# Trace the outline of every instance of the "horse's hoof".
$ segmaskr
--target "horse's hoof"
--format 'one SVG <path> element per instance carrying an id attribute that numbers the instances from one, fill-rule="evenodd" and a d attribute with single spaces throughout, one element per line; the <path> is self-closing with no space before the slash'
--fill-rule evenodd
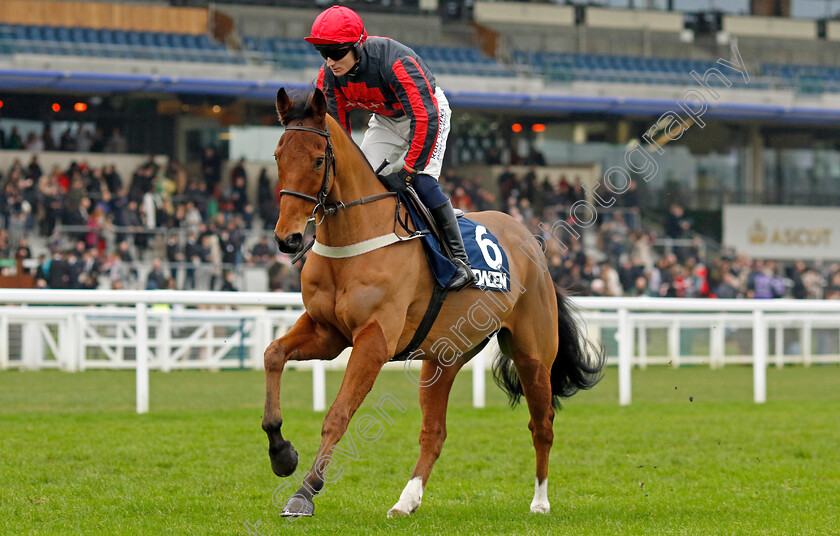
<path id="1" fill-rule="evenodd" d="M 401 517 L 406 516 L 410 514 L 410 512 L 405 512 L 396 508 L 391 508 L 387 513 L 387 518 Z"/>
<path id="2" fill-rule="evenodd" d="M 541 504 L 533 503 L 530 508 L 531 513 L 548 514 L 550 513 L 550 504 Z"/>
<path id="3" fill-rule="evenodd" d="M 290 442 L 284 441 L 280 448 L 269 448 L 269 454 L 273 472 L 280 477 L 286 477 L 294 473 L 297 467 L 299 458 L 298 454 Z"/>
<path id="4" fill-rule="evenodd" d="M 281 517 L 312 517 L 314 513 L 314 502 L 311 500 L 299 495 L 294 495 L 289 500 L 281 513 Z"/>

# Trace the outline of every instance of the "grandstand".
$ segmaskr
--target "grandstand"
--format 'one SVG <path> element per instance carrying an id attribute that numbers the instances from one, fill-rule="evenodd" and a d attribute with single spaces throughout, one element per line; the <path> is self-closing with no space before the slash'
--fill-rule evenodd
<path id="1" fill-rule="evenodd" d="M 391 9 L 371 3 L 357 5 L 371 34 L 393 36 L 411 47 L 431 65 L 454 110 L 445 183 L 456 202 L 467 209 L 502 209 L 517 215 L 538 235 L 546 232 L 539 224 L 569 217 L 575 201 L 595 202 L 590 192 L 609 168 L 627 166 L 628 150 L 654 132 L 662 144 L 653 177 L 633 168 L 634 189 L 600 211 L 601 217 L 569 251 L 549 251 L 557 281 L 582 293 L 705 295 L 734 291 L 734 295 L 754 295 L 756 276 L 769 271 L 774 295 L 822 297 L 840 295 L 840 271 L 830 264 L 836 243 L 820 244 L 820 253 L 780 243 L 775 251 L 757 248 L 759 232 L 739 242 L 739 251 L 725 250 L 724 206 L 749 204 L 803 207 L 790 221 L 807 218 L 809 206 L 835 206 L 840 199 L 840 153 L 836 144 L 840 102 L 840 21 L 826 20 L 705 12 L 688 13 L 519 2 L 477 2 L 472 7 L 424 2 Z M 320 8 L 314 3 L 220 2 L 91 2 L 6 0 L 0 19 L 0 171 L 3 175 L 3 232 L 0 251 L 10 273 L 20 237 L 29 237 L 29 266 L 36 271 L 39 253 L 78 263 L 86 250 L 95 250 L 100 274 L 91 285 L 144 287 L 159 257 L 178 288 L 221 286 L 229 272 L 239 289 L 293 288 L 296 270 L 279 258 L 270 277 L 262 276 L 274 251 L 251 253 L 269 235 L 273 216 L 270 150 L 280 133 L 274 126 L 273 99 L 278 87 L 303 88 L 313 80 L 323 60 L 303 39 Z M 772 240 L 771 211 L 733 225 L 764 227 Z M 227 234 L 187 253 L 190 235 Z M 40 157 L 40 177 L 32 178 L 31 155 Z M 200 212 L 189 228 L 185 223 L 190 204 Z M 207 157 L 205 147 L 214 146 L 222 158 Z"/>

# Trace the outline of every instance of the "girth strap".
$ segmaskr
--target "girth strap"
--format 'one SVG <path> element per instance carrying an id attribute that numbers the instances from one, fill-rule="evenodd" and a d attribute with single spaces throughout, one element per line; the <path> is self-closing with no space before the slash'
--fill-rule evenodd
<path id="1" fill-rule="evenodd" d="M 414 335 L 406 348 L 394 356 L 390 361 L 405 361 L 409 356 L 413 352 L 421 345 L 427 336 L 438 315 L 447 296 L 447 291 L 445 288 L 435 284 L 433 288 L 433 292 L 428 307 Z"/>

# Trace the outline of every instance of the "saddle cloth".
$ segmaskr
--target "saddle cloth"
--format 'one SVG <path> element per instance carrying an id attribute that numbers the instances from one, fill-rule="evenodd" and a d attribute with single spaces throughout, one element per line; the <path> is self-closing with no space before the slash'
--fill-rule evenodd
<path id="1" fill-rule="evenodd" d="M 474 286 L 479 289 L 506 292 L 510 290 L 508 257 L 495 236 L 483 226 L 465 217 L 459 217 L 458 221 L 467 254 L 477 281 Z M 442 251 L 439 241 L 432 233 L 427 233 L 421 240 L 431 269 L 439 286 L 444 287 L 456 271 L 456 267 Z M 404 204 L 408 209 L 409 214 L 416 229 L 423 230 L 428 228 L 424 219 L 406 198 L 404 193 L 400 193 Z"/>

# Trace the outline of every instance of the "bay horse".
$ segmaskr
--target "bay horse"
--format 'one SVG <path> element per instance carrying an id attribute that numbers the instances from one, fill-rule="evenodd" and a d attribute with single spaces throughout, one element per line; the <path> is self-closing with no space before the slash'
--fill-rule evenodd
<path id="1" fill-rule="evenodd" d="M 446 437 L 446 409 L 455 374 L 497 333 L 501 353 L 493 366 L 496 379 L 515 405 L 524 394 L 531 417 L 529 425 L 536 454 L 535 492 L 530 507 L 532 512 L 549 513 L 547 483 L 549 452 L 553 442 L 553 418 L 560 399 L 597 384 L 605 358 L 603 351 L 586 342 L 566 298 L 555 289 L 540 248 L 541 262 L 536 262 L 519 247 L 534 242 L 528 230 L 506 213 L 486 211 L 466 215 L 493 233 L 508 254 L 511 291 L 504 293 L 469 288 L 449 294 L 427 336 L 414 355 L 423 360 L 418 393 L 422 414 L 419 457 L 410 479 L 387 517 L 410 514 L 420 506 L 422 494 Z M 346 347 L 353 346 L 339 392 L 325 417 L 315 462 L 297 493 L 285 505 L 282 516 L 312 516 L 314 508 L 313 498 L 328 481 L 333 449 L 346 431 L 350 421 L 372 387 L 382 366 L 408 345 L 421 322 L 433 291 L 434 281 L 419 239 L 402 241 L 338 259 L 311 252 L 301 272 L 304 312 L 287 333 L 270 344 L 265 351 L 266 400 L 262 426 L 269 439 L 269 455 L 274 473 L 283 478 L 294 473 L 299 458 L 291 443 L 282 437 L 279 397 L 283 368 L 289 360 L 335 359 Z M 312 216 L 316 221 L 315 244 L 338 249 L 394 233 L 398 199 L 382 185 L 359 148 L 328 112 L 324 94 L 316 88 L 292 100 L 282 88 L 277 92 L 276 109 L 285 130 L 275 151 L 279 182 L 280 214 L 273 233 L 281 251 L 292 254 L 304 250 L 304 229 Z"/>

